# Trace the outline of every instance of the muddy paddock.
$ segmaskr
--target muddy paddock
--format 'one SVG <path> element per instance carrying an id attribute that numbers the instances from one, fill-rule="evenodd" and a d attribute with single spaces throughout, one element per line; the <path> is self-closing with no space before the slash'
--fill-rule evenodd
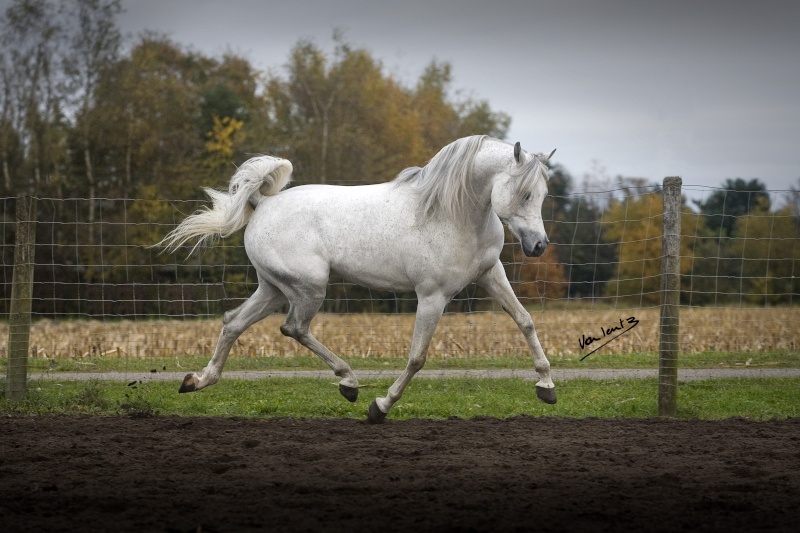
<path id="1" fill-rule="evenodd" d="M 569 419 L 520 417 L 505 419 L 388 421 L 380 427 L 349 419 L 284 419 L 76 417 L 0 417 L 0 522 L 3 531 L 173 531 L 597 531 L 608 530 L 795 531 L 800 518 L 800 420 L 756 422 L 737 419 L 720 421 Z"/>

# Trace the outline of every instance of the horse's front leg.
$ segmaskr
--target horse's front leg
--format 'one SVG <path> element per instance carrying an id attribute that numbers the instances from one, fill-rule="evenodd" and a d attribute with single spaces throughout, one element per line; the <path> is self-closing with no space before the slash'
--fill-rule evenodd
<path id="1" fill-rule="evenodd" d="M 498 260 L 496 264 L 478 280 L 477 284 L 485 289 L 502 307 L 514 320 L 525 337 L 533 356 L 534 366 L 541 379 L 536 385 L 536 392 L 539 399 L 549 404 L 555 404 L 557 400 L 554 384 L 550 376 L 550 365 L 539 341 L 532 318 L 519 301 L 513 291 L 504 270 L 502 263 Z"/>
<path id="2" fill-rule="evenodd" d="M 249 327 L 278 309 L 286 302 L 286 297 L 275 288 L 263 282 L 253 295 L 239 307 L 224 314 L 222 327 L 214 355 L 205 368 L 199 373 L 191 373 L 186 375 L 182 384 L 179 389 L 179 393 L 193 392 L 214 384 L 219 380 L 224 366 L 231 349 L 237 338 Z"/>
<path id="3" fill-rule="evenodd" d="M 389 389 L 386 397 L 375 399 L 369 407 L 368 416 L 368 422 L 375 424 L 382 423 L 393 405 L 399 400 L 408 384 L 417 372 L 424 366 L 429 345 L 449 298 L 442 295 L 436 295 L 425 297 L 418 297 L 418 305 L 416 314 L 413 338 L 410 354 L 406 367 L 399 377 Z"/>

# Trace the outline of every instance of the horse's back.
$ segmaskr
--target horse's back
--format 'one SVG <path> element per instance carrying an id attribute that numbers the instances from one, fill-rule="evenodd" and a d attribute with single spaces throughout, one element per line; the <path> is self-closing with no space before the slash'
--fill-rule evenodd
<path id="1" fill-rule="evenodd" d="M 302 276 L 317 274 L 327 277 L 330 272 L 335 272 L 354 282 L 376 288 L 414 289 L 406 274 L 402 255 L 395 252 L 407 246 L 406 240 L 414 223 L 414 203 L 410 197 L 388 184 L 353 186 L 310 185 L 291 188 L 276 196 L 264 198 L 258 205 L 245 233 L 245 246 L 252 262 L 267 271 L 284 268 Z"/>
<path id="2" fill-rule="evenodd" d="M 285 229 L 294 225 L 295 231 L 312 230 L 318 232 L 324 237 L 342 240 L 362 234 L 384 233 L 388 232 L 395 233 L 399 230 L 408 228 L 414 224 L 415 203 L 412 196 L 389 183 L 372 185 L 358 186 L 308 185 L 291 188 L 273 197 L 266 197 L 258 204 L 253 220 L 260 231 L 266 226 L 278 225 Z"/>

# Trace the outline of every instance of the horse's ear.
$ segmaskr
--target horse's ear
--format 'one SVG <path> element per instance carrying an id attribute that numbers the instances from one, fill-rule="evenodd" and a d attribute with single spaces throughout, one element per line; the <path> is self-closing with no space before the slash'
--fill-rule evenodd
<path id="1" fill-rule="evenodd" d="M 548 156 L 547 158 L 549 162 L 550 159 L 556 151 L 556 149 L 554 149 Z"/>
<path id="2" fill-rule="evenodd" d="M 520 161 L 520 157 L 521 147 L 520 142 L 516 142 L 514 146 L 514 156 L 517 163 L 521 162 Z"/>

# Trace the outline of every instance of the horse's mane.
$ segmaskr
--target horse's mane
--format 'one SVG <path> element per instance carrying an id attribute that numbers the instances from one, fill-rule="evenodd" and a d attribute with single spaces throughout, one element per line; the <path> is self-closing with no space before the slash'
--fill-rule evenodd
<path id="1" fill-rule="evenodd" d="M 443 148 L 423 167 L 410 167 L 402 171 L 394 180 L 397 184 L 409 183 L 419 192 L 419 213 L 426 219 L 441 213 L 452 220 L 464 220 L 476 207 L 477 202 L 471 179 L 475 157 L 487 135 L 477 135 L 456 140 Z M 510 169 L 511 175 L 518 178 L 518 188 L 512 201 L 515 206 L 522 202 L 528 193 L 532 192 L 537 181 L 542 177 L 547 180 L 547 167 L 537 156 L 524 165 Z"/>

